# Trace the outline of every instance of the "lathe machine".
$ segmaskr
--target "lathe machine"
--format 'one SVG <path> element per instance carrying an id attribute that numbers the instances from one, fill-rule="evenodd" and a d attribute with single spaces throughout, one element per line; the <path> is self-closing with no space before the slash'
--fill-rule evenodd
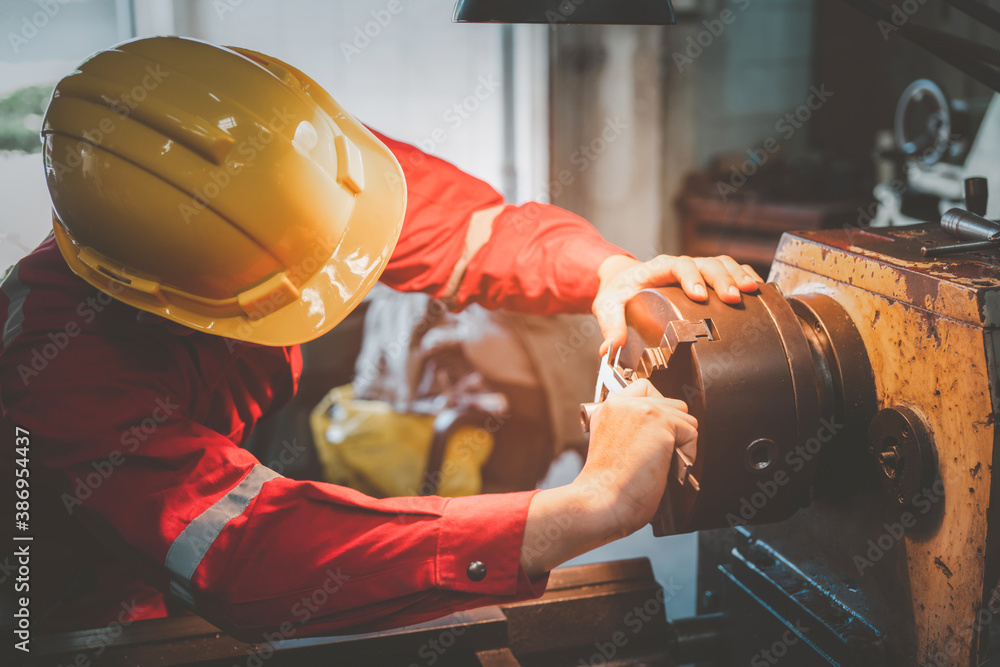
<path id="1" fill-rule="evenodd" d="M 700 535 L 699 612 L 722 613 L 728 664 L 770 664 L 782 655 L 795 665 L 977 665 L 988 656 L 990 623 L 1000 610 L 997 498 L 1000 488 L 993 480 L 998 392 L 997 321 L 1000 316 L 1000 267 L 992 253 L 926 261 L 920 249 L 954 242 L 936 224 L 886 229 L 849 229 L 785 235 L 778 251 L 768 285 L 737 309 L 692 303 L 674 290 L 647 291 L 629 305 L 629 320 L 635 333 L 619 363 L 647 375 L 659 388 L 688 400 L 701 425 L 698 457 L 692 472 L 701 484 L 697 494 L 675 482 L 660 530 L 726 527 Z"/>

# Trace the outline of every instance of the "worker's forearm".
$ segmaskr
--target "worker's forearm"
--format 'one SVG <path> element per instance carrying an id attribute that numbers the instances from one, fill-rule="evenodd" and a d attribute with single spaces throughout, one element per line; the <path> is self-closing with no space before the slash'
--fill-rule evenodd
<path id="1" fill-rule="evenodd" d="M 609 256 L 601 262 L 598 268 L 598 275 L 601 287 L 603 287 L 617 276 L 627 269 L 640 263 L 629 255 L 618 254 Z"/>
<path id="2" fill-rule="evenodd" d="M 582 489 L 578 483 L 541 491 L 534 496 L 529 507 L 521 554 L 521 564 L 530 578 L 534 578 L 579 555 L 609 542 L 622 535 L 613 535 L 613 518 L 601 505 L 596 489 Z"/>

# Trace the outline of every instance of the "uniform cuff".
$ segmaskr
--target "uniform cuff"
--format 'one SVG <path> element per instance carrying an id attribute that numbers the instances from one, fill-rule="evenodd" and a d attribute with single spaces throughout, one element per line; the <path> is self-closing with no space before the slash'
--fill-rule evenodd
<path id="1" fill-rule="evenodd" d="M 520 565 L 521 551 L 528 507 L 537 490 L 516 493 L 481 495 L 449 499 L 445 509 L 437 548 L 437 586 L 443 589 L 483 595 L 514 596 L 521 598 L 537 597 L 544 591 L 548 575 L 531 581 Z"/>

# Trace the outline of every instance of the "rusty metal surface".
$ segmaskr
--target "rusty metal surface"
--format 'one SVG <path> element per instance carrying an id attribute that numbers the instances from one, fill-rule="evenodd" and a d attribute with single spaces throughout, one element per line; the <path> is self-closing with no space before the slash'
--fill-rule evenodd
<path id="1" fill-rule="evenodd" d="M 805 232 L 784 236 L 771 276 L 787 296 L 822 293 L 836 300 L 849 314 L 863 340 L 874 375 L 878 409 L 906 405 L 920 412 L 936 447 L 939 479 L 899 504 L 888 499 L 879 483 L 880 465 L 875 456 L 858 462 L 851 478 L 817 479 L 842 492 L 826 495 L 781 525 L 752 527 L 753 535 L 768 542 L 884 633 L 889 664 L 976 665 L 985 653 L 980 613 L 997 578 L 997 494 L 992 476 L 996 438 L 994 419 L 997 409 L 997 323 L 1000 319 L 1000 262 L 989 252 L 924 261 L 919 255 L 920 246 L 951 242 L 936 225 L 896 229 Z"/>
<path id="2" fill-rule="evenodd" d="M 933 259 L 922 258 L 920 247 L 953 243 L 954 239 L 934 223 L 908 227 L 810 231 L 784 235 L 778 250 L 773 276 L 787 275 L 789 268 L 795 268 L 942 316 L 979 326 L 996 327 L 1000 322 L 1000 257 L 996 252 L 983 251 Z M 787 285 L 778 281 L 783 290 Z"/>

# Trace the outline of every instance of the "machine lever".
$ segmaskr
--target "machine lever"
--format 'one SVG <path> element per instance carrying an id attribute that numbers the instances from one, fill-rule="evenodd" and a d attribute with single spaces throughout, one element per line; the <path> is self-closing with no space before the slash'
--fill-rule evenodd
<path id="1" fill-rule="evenodd" d="M 979 216 L 985 216 L 988 204 L 988 183 L 986 178 L 980 177 L 972 177 L 964 179 L 964 199 L 966 206 L 966 210 Z"/>
<path id="2" fill-rule="evenodd" d="M 1000 248 L 1000 237 L 991 239 L 939 246 L 925 246 L 921 248 L 921 252 L 922 256 L 930 258 L 978 250 L 987 250 Z"/>
<path id="3" fill-rule="evenodd" d="M 1000 223 L 989 220 L 970 210 L 966 211 L 959 208 L 952 208 L 941 217 L 940 225 L 950 235 L 968 242 L 939 246 L 925 246 L 921 248 L 921 255 L 929 258 L 977 250 L 986 250 L 1000 248 Z M 977 188 L 968 182 L 975 179 L 969 179 L 965 184 L 971 207 L 981 211 L 985 206 L 985 181 Z M 970 191 L 975 191 L 974 196 Z"/>

